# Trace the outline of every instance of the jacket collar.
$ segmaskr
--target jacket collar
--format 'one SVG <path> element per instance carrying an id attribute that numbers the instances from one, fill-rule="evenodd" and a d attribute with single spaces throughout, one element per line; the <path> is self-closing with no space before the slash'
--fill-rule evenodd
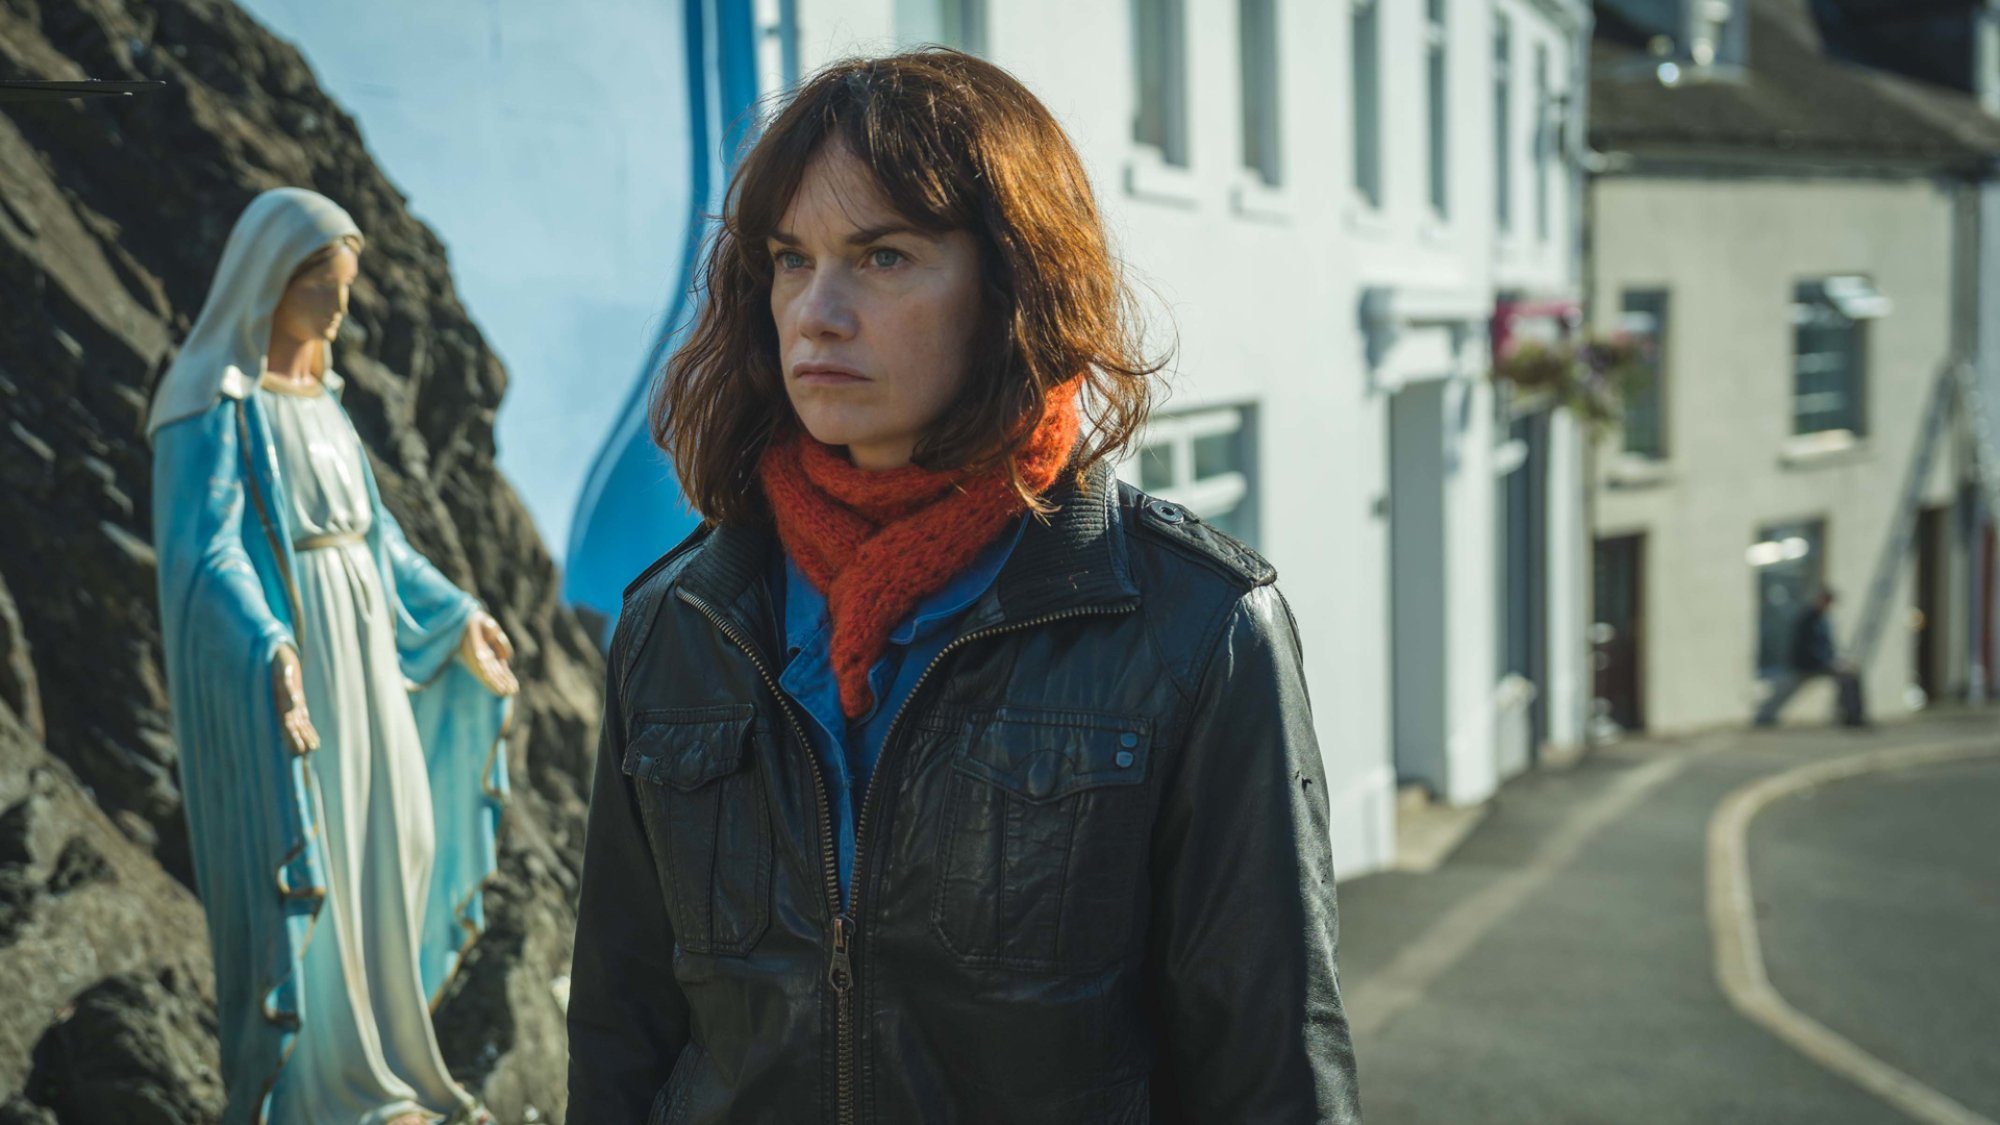
<path id="1" fill-rule="evenodd" d="M 1020 540 L 991 590 L 968 612 L 965 629 L 988 628 L 1073 609 L 1123 607 L 1136 602 L 1140 594 L 1130 575 L 1115 476 L 1107 465 L 1099 463 L 1080 479 L 1069 474 L 1049 497 L 1059 508 L 1045 520 L 1030 517 Z M 762 581 L 776 543 L 775 531 L 767 523 L 718 525 L 679 579 L 685 593 L 729 616 L 752 637 L 767 638 L 776 627 Z"/>
<path id="2" fill-rule="evenodd" d="M 967 624 L 987 627 L 1071 609 L 1136 603 L 1140 592 L 1130 577 L 1124 531 L 1117 502 L 1118 484 L 1109 466 L 1099 462 L 1080 479 L 1071 473 L 1049 498 L 1059 507 L 1046 521 L 1031 517 L 1015 550 L 995 584 L 992 599 L 975 607 Z"/>

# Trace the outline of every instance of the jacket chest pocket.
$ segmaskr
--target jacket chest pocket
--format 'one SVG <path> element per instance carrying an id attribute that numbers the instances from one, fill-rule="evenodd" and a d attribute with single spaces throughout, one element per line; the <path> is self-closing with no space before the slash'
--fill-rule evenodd
<path id="1" fill-rule="evenodd" d="M 768 806 L 758 771 L 746 767 L 754 707 L 746 705 L 644 712 L 636 715 L 622 765 L 633 786 L 653 853 L 664 881 L 668 910 L 679 946 L 688 953 L 737 955 L 750 953 L 769 922 L 773 839 Z"/>
<path id="2" fill-rule="evenodd" d="M 931 920 L 939 939 L 964 962 L 1047 972 L 1080 972 L 1102 967 L 1130 949 L 1142 892 L 1150 803 L 1145 781 L 1151 745 L 1145 720 L 1004 708 L 971 716 L 954 759 L 938 863 L 939 877 Z"/>

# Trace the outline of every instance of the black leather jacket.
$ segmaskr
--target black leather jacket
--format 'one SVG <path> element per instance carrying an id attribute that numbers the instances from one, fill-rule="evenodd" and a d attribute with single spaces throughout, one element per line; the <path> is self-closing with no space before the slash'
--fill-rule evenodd
<path id="1" fill-rule="evenodd" d="M 1174 506 L 1117 484 L 1103 469 L 1062 492 L 1050 523 L 1031 521 L 1004 569 L 896 716 L 859 815 L 852 904 L 841 916 L 825 783 L 795 711 L 775 684 L 777 626 L 763 578 L 776 541 L 766 529 L 724 526 L 677 547 L 629 588 L 615 635 L 586 847 L 569 1013 L 571 1123 L 710 1122 L 1086 1125 L 1359 1121 L 1354 1057 L 1337 981 L 1335 888 L 1327 838 L 1327 800 L 1293 621 L 1267 562 Z"/>

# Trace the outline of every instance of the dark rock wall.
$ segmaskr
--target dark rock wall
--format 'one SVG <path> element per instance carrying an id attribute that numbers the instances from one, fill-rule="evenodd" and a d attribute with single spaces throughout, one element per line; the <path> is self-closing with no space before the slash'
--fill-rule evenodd
<path id="1" fill-rule="evenodd" d="M 193 894 L 160 655 L 144 416 L 153 386 L 197 313 L 231 223 L 256 191 L 285 184 L 312 187 L 346 206 L 370 240 L 334 364 L 350 381 L 345 401 L 368 445 L 388 503 L 419 548 L 490 606 L 515 640 L 524 693 L 510 746 L 516 793 L 502 835 L 502 870 L 488 897 L 491 925 L 437 1015 L 448 1061 L 508 1120 L 560 1120 L 564 1063 L 560 1004 L 602 661 L 571 613 L 558 604 L 556 573 L 521 504 L 493 465 L 493 423 L 507 375 L 457 299 L 443 248 L 371 159 L 352 120 L 320 90 L 300 55 L 225 0 L 0 0 L 0 77 L 167 80 L 165 92 L 116 100 L 0 105 L 0 981 L 0 1120 L 140 1120 L 134 1105 L 161 1121 L 206 1121 L 216 1112 L 211 975 L 201 915 Z M 104 1059 L 79 1052 L 85 1043 L 118 1044 Z"/>

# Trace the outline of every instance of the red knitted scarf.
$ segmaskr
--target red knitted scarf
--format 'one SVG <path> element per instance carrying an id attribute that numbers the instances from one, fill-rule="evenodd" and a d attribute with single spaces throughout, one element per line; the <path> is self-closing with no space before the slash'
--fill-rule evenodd
<path id="1" fill-rule="evenodd" d="M 939 590 L 964 569 L 1026 507 L 1003 466 L 978 475 L 926 470 L 914 465 L 876 473 L 856 468 L 838 451 L 801 433 L 796 441 L 774 443 L 763 455 L 758 469 L 785 551 L 818 591 L 827 598 L 832 627 L 831 657 L 844 713 L 852 720 L 866 714 L 873 702 L 866 676 L 887 646 L 889 635 L 923 598 Z M 1077 404 L 1078 378 L 1051 392 L 1043 419 L 1015 460 L 1021 479 L 1037 495 L 1056 483 L 1075 445 L 1080 427 Z"/>

